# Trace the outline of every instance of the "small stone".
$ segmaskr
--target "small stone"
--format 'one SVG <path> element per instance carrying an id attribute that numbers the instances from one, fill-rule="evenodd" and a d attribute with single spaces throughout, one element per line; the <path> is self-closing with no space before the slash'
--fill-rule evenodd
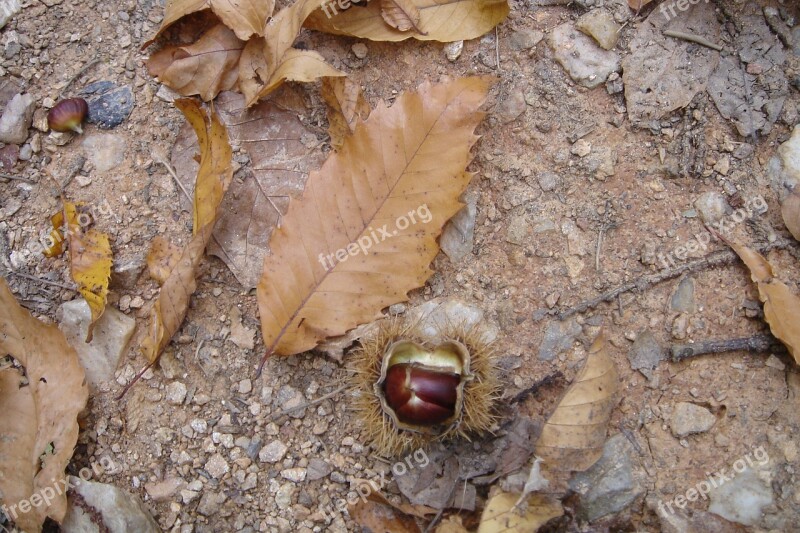
<path id="1" fill-rule="evenodd" d="M 713 488 L 709 495 L 711 502 L 707 510 L 728 520 L 749 526 L 755 526 L 761 519 L 763 509 L 773 503 L 774 499 L 771 487 L 760 478 L 757 473 L 747 467 L 744 471 L 736 473 L 734 478 Z"/>
<path id="2" fill-rule="evenodd" d="M 538 355 L 539 360 L 547 361 L 551 361 L 559 354 L 571 348 L 575 340 L 582 330 L 581 326 L 573 319 L 569 319 L 565 321 L 551 321 L 546 328 L 543 339 L 540 345 Z"/>
<path id="3" fill-rule="evenodd" d="M 286 479 L 293 482 L 298 483 L 305 481 L 307 473 L 306 468 L 301 468 L 294 468 L 286 469 L 281 471 L 281 476 Z"/>
<path id="4" fill-rule="evenodd" d="M 220 453 L 215 453 L 205 464 L 205 469 L 214 479 L 219 479 L 229 472 L 230 468 L 228 463 Z"/>
<path id="5" fill-rule="evenodd" d="M 606 50 L 611 50 L 616 44 L 618 40 L 620 27 L 615 21 L 612 15 L 606 11 L 601 9 L 594 9 L 580 17 L 576 23 L 576 27 L 584 33 L 592 37 L 600 46 Z"/>
<path id="6" fill-rule="evenodd" d="M 68 494 L 68 506 L 65 517 L 60 525 L 62 531 L 75 532 L 89 532 L 100 531 L 96 523 L 107 524 L 125 524 L 118 530 L 133 531 L 140 533 L 154 533 L 162 531 L 139 497 L 129 493 L 112 485 L 90 481 L 84 481 L 76 477 L 69 476 L 70 493 L 74 492 L 77 496 Z M 92 509 L 92 514 L 84 512 L 87 508 Z M 132 479 L 138 480 L 138 476 Z"/>
<path id="7" fill-rule="evenodd" d="M 526 109 L 527 105 L 525 101 L 523 90 L 513 90 L 502 99 L 495 109 L 495 113 L 499 120 L 505 124 L 513 121 L 519 117 Z"/>
<path id="8" fill-rule="evenodd" d="M 694 206 L 700 215 L 703 221 L 707 225 L 712 226 L 717 223 L 732 210 L 723 195 L 714 191 L 701 194 L 694 203 Z"/>
<path id="9" fill-rule="evenodd" d="M 120 261 L 118 264 L 115 260 L 110 283 L 111 288 L 130 290 L 134 287 L 145 266 L 144 260 L 140 255 L 131 259 Z"/>
<path id="10" fill-rule="evenodd" d="M 138 295 L 134 297 L 133 297 L 130 303 L 130 307 L 133 309 L 139 309 L 139 308 L 143 307 L 144 303 L 145 303 L 142 297 Z"/>
<path id="11" fill-rule="evenodd" d="M 22 4 L 21 0 L 2 0 L 0 3 L 0 30 L 6 25 L 9 20 L 21 10 Z"/>
<path id="12" fill-rule="evenodd" d="M 549 192 L 554 190 L 561 184 L 561 179 L 559 175 L 555 173 L 551 172 L 543 172 L 537 176 L 537 180 L 540 187 L 544 192 Z"/>
<path id="13" fill-rule="evenodd" d="M 474 234 L 477 212 L 478 195 L 471 195 L 466 200 L 466 205 L 445 225 L 440 238 L 440 247 L 445 254 L 455 263 L 460 261 L 469 254 L 472 250 L 474 242 Z"/>
<path id="14" fill-rule="evenodd" d="M 579 157 L 585 157 L 591 153 L 592 146 L 589 142 L 584 139 L 578 139 L 572 146 L 570 150 L 571 153 Z"/>
<path id="15" fill-rule="evenodd" d="M 765 362 L 765 366 L 781 371 L 785 370 L 785 366 L 783 362 L 777 357 L 772 353 Z"/>
<path id="16" fill-rule="evenodd" d="M 652 379 L 652 371 L 657 367 L 660 362 L 666 358 L 666 352 L 654 336 L 650 330 L 645 330 L 638 333 L 634 342 L 628 354 L 628 358 L 633 369 L 639 371 L 649 379 Z"/>
<path id="17" fill-rule="evenodd" d="M 28 128 L 31 126 L 35 103 L 33 96 L 29 94 L 16 94 L 7 105 L 0 119 L 0 142 L 8 144 L 20 144 L 24 143 L 28 136 Z"/>
<path id="18" fill-rule="evenodd" d="M 536 46 L 544 37 L 544 35 L 541 31 L 533 29 L 525 29 L 512 32 L 509 42 L 511 49 L 517 51 L 521 51 L 528 50 Z"/>
<path id="19" fill-rule="evenodd" d="M 730 157 L 726 154 L 722 155 L 715 165 L 713 169 L 716 172 L 724 176 L 728 175 L 730 168 Z"/>
<path id="20" fill-rule="evenodd" d="M 674 319 L 671 332 L 674 339 L 679 340 L 684 340 L 687 338 L 688 334 L 689 317 L 687 313 L 682 313 Z"/>
<path id="21" fill-rule="evenodd" d="M 206 433 L 208 429 L 208 425 L 206 420 L 198 418 L 194 418 L 190 423 L 190 427 L 195 431 L 202 434 Z"/>
<path id="22" fill-rule="evenodd" d="M 132 91 L 131 86 L 119 86 L 109 81 L 98 81 L 89 85 L 81 91 L 81 95 L 86 99 L 89 109 L 87 121 L 98 125 L 101 129 L 111 129 L 122 123 L 131 113 L 135 102 Z"/>
<path id="23" fill-rule="evenodd" d="M 307 469 L 307 479 L 310 481 L 320 480 L 330 474 L 331 468 L 327 462 L 318 458 L 312 458 L 309 462 Z"/>
<path id="24" fill-rule="evenodd" d="M 187 393 L 187 389 L 185 384 L 178 381 L 174 381 L 166 387 L 166 398 L 168 402 L 174 405 L 181 405 L 184 401 L 186 397 Z"/>
<path id="25" fill-rule="evenodd" d="M 19 151 L 19 159 L 25 161 L 29 161 L 32 157 L 33 153 L 33 149 L 31 145 L 27 143 L 21 147 Z"/>
<path id="26" fill-rule="evenodd" d="M 183 480 L 179 478 L 168 478 L 162 481 L 153 483 L 145 483 L 145 489 L 150 497 L 155 501 L 165 501 L 171 499 L 173 495 L 177 493 L 180 488 L 185 484 Z"/>
<path id="27" fill-rule="evenodd" d="M 90 177 L 81 175 L 77 175 L 74 179 L 74 182 L 80 187 L 86 187 L 92 183 L 92 179 Z"/>
<path id="28" fill-rule="evenodd" d="M 675 405 L 670 421 L 670 427 L 674 436 L 678 438 L 682 438 L 691 434 L 707 432 L 716 422 L 716 417 L 706 408 L 687 402 L 680 402 Z"/>
<path id="29" fill-rule="evenodd" d="M 363 43 L 360 42 L 353 44 L 351 48 L 355 56 L 359 59 L 363 59 L 367 56 L 368 52 L 368 47 Z"/>
<path id="30" fill-rule="evenodd" d="M 197 508 L 197 512 L 202 515 L 208 517 L 216 515 L 227 498 L 223 492 L 205 492 L 201 498 Z"/>
<path id="31" fill-rule="evenodd" d="M 449 61 L 454 62 L 459 58 L 462 52 L 463 48 L 463 40 L 458 40 L 460 41 L 455 41 L 445 44 L 444 49 L 446 57 Z"/>
<path id="32" fill-rule="evenodd" d="M 20 157 L 20 148 L 15 144 L 10 144 L 0 149 L 0 169 L 6 172 L 10 172 L 16 164 Z"/>
<path id="33" fill-rule="evenodd" d="M 506 241 L 512 244 L 522 246 L 528 244 L 529 238 L 530 225 L 527 220 L 524 214 L 518 214 L 511 217 L 506 234 Z"/>
<path id="34" fill-rule="evenodd" d="M 617 72 L 620 68 L 620 58 L 618 54 L 600 48 L 591 38 L 577 30 L 571 23 L 564 23 L 553 30 L 548 38 L 548 42 L 557 60 L 576 83 L 588 88 L 593 88 L 604 83 L 612 72 Z"/>
<path id="35" fill-rule="evenodd" d="M 249 394 L 252 390 L 252 383 L 250 379 L 246 378 L 239 382 L 239 386 L 238 386 L 240 395 L 241 394 Z"/>
<path id="36" fill-rule="evenodd" d="M 86 157 L 92 164 L 98 173 L 105 173 L 119 166 L 124 160 L 127 143 L 124 137 L 120 135 L 105 133 L 94 133 L 85 136 L 81 142 L 81 147 Z"/>
<path id="37" fill-rule="evenodd" d="M 259 451 L 259 459 L 261 462 L 274 463 L 281 461 L 289 449 L 283 442 L 276 440 L 270 443 Z"/>
<path id="38" fill-rule="evenodd" d="M 558 292 L 555 292 L 548 294 L 545 299 L 545 302 L 548 307 L 548 308 L 552 309 L 557 303 L 560 298 L 560 293 Z"/>
<path id="39" fill-rule="evenodd" d="M 293 496 L 296 489 L 294 483 L 286 483 L 281 485 L 277 492 L 275 496 L 275 502 L 278 508 L 284 510 L 291 506 Z"/>
<path id="40" fill-rule="evenodd" d="M 689 277 L 686 277 L 682 279 L 671 298 L 670 306 L 673 311 L 683 313 L 693 313 L 695 309 L 695 303 L 694 296 L 695 286 L 693 278 Z"/>

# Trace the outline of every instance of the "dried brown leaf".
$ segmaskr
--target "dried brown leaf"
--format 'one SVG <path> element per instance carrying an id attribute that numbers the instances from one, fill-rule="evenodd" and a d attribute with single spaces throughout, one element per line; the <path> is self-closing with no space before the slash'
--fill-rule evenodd
<path id="1" fill-rule="evenodd" d="M 643 7 L 652 2 L 654 0 L 628 0 L 628 4 L 631 8 L 632 9 L 637 11 L 641 9 Z"/>
<path id="2" fill-rule="evenodd" d="M 196 271 L 206 246 L 211 238 L 219 206 L 232 178 L 232 152 L 225 127 L 220 121 L 216 113 L 207 114 L 194 100 L 179 99 L 174 102 L 195 130 L 200 146 L 200 163 L 195 184 L 193 237 L 187 245 L 165 281 L 150 313 L 150 324 L 148 333 L 142 344 L 143 353 L 150 362 L 155 362 L 183 321 L 192 295 L 196 289 Z"/>
<path id="3" fill-rule="evenodd" d="M 165 7 L 165 15 L 157 34 L 145 44 L 145 48 L 161 35 L 167 28 L 187 15 L 209 9 L 229 28 L 234 31 L 238 38 L 245 41 L 254 35 L 262 35 L 267 19 L 272 15 L 275 4 L 274 0 L 168 0 Z"/>
<path id="4" fill-rule="evenodd" d="M 382 15 L 382 2 L 371 1 L 364 7 L 354 8 L 331 14 L 330 9 L 335 9 L 332 3 L 324 4 L 321 10 L 315 11 L 305 22 L 306 27 L 324 32 L 370 39 L 377 41 L 401 41 L 412 37 L 419 40 L 432 40 L 446 42 L 474 39 L 483 35 L 500 23 L 509 14 L 509 6 L 506 0 L 413 0 L 420 15 L 419 21 L 414 25 L 427 33 L 402 31 L 387 24 Z"/>
<path id="5" fill-rule="evenodd" d="M 469 149 L 478 138 L 472 133 L 484 114 L 478 111 L 486 96 L 491 79 L 472 77 L 435 85 L 424 84 L 417 92 L 405 93 L 389 108 L 381 104 L 319 171 L 310 173 L 302 199 L 291 202 L 282 226 L 274 232 L 257 295 L 267 354 L 292 355 L 312 348 L 327 337 L 339 335 L 378 316 L 382 308 L 407 298 L 408 291 L 422 285 L 432 272 L 429 265 L 438 250 L 436 238 L 445 222 L 463 206 L 458 199 L 472 176 L 465 169 L 470 159 Z M 410 226 L 411 212 L 426 222 Z M 405 227 L 396 224 L 404 216 Z"/>
<path id="6" fill-rule="evenodd" d="M 257 286 L 269 248 L 269 240 L 274 229 L 287 209 L 289 197 L 299 197 L 302 193 L 308 173 L 313 168 L 319 168 L 323 160 L 322 152 L 306 145 L 316 137 L 298 120 L 298 114 L 305 112 L 302 102 L 298 102 L 298 92 L 287 86 L 256 106 L 245 108 L 242 95 L 229 92 L 222 92 L 215 102 L 215 108 L 227 130 L 231 143 L 241 146 L 241 151 L 249 156 L 250 162 L 242 172 L 245 177 L 233 180 L 220 208 L 218 220 L 207 253 L 218 257 L 225 262 L 240 283 L 248 289 Z M 188 123 L 180 132 L 172 153 L 171 161 L 184 188 L 191 194 L 194 189 L 194 180 L 199 166 L 194 157 L 198 150 L 197 137 Z"/>
<path id="7" fill-rule="evenodd" d="M 478 533 L 489 533 L 526 532 L 533 533 L 550 520 L 563 515 L 564 511 L 559 501 L 547 495 L 534 494 L 528 497 L 526 503 L 526 508 L 516 506 L 518 495 L 499 491 L 488 500 L 482 515 Z"/>
<path id="8" fill-rule="evenodd" d="M 435 533 L 468 533 L 468 530 L 464 526 L 460 516 L 452 515 L 442 520 L 442 522 L 436 527 Z"/>
<path id="9" fill-rule="evenodd" d="M 582 471 L 587 469 L 601 457 L 606 437 L 606 432 L 611 412 L 615 404 L 618 385 L 618 374 L 613 361 L 606 352 L 606 340 L 602 332 L 591 346 L 584 365 L 550 417 L 543 427 L 535 449 L 535 455 L 543 460 L 549 471 Z"/>
<path id="10" fill-rule="evenodd" d="M 147 68 L 151 75 L 158 78 L 163 83 L 183 96 L 199 95 L 205 101 L 213 100 L 221 91 L 233 89 L 236 85 L 238 76 L 237 66 L 245 45 L 231 30 L 222 24 L 218 24 L 210 29 L 194 44 L 187 46 L 169 46 L 153 54 L 147 61 Z"/>
<path id="11" fill-rule="evenodd" d="M 774 277 L 772 268 L 768 261 L 759 253 L 745 246 L 726 240 L 747 266 L 751 273 L 751 278 L 757 285 L 760 298 L 764 305 L 764 315 L 773 335 L 785 345 L 798 364 L 800 364 L 800 318 L 800 298 L 786 284 Z"/>
<path id="12" fill-rule="evenodd" d="M 413 517 L 405 513 L 378 493 L 371 492 L 366 499 L 360 499 L 354 504 L 348 506 L 348 511 L 353 520 L 366 531 L 401 533 L 422 533 Z"/>
<path id="13" fill-rule="evenodd" d="M 298 0 L 289 6 L 279 11 L 268 23 L 263 38 L 251 39 L 247 44 L 243 52 L 239 67 L 239 86 L 246 99 L 246 104 L 250 106 L 273 91 L 285 81 L 309 82 L 321 77 L 345 76 L 342 72 L 326 64 L 323 57 L 316 52 L 291 48 L 304 21 L 325 0 Z"/>
<path id="14" fill-rule="evenodd" d="M 426 33 L 419 29 L 420 17 L 420 12 L 412 0 L 380 0 L 382 19 L 391 27 L 403 32 L 413 29 L 418 33 L 422 34 Z"/>
<path id="15" fill-rule="evenodd" d="M 178 262 L 182 253 L 182 249 L 162 236 L 157 236 L 152 240 L 150 250 L 147 256 L 147 264 L 150 277 L 160 285 L 164 283 Z"/>
<path id="16" fill-rule="evenodd" d="M 17 527 L 25 531 L 39 531 L 47 515 L 60 523 L 66 512 L 66 492 L 59 491 L 46 503 L 40 497 L 34 501 L 33 495 L 43 495 L 45 490 L 55 493 L 55 487 L 63 485 L 66 467 L 69 462 L 76 444 L 79 430 L 77 417 L 86 405 L 88 394 L 84 371 L 80 364 L 76 353 L 56 326 L 42 323 L 19 306 L 4 279 L 0 278 L 0 353 L 12 355 L 25 369 L 24 377 L 17 369 L 0 370 L 0 425 L 3 435 L 0 439 L 0 490 L 6 512 L 15 522 Z M 30 508 L 26 511 L 23 500 Z"/>
<path id="17" fill-rule="evenodd" d="M 323 78 L 322 83 L 321 94 L 327 105 L 327 114 L 332 146 L 337 149 L 342 145 L 344 138 L 353 133 L 359 120 L 363 121 L 367 119 L 370 112 L 370 108 L 364 97 L 359 85 L 349 78 L 336 77 L 338 78 Z"/>

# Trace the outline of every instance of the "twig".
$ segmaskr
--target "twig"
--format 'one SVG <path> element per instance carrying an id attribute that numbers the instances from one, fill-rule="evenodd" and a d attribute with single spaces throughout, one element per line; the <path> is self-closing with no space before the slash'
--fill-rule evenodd
<path id="1" fill-rule="evenodd" d="M 303 404 L 280 411 L 269 416 L 266 420 L 268 422 L 275 420 L 292 412 L 306 408 L 317 404 L 336 396 L 347 388 L 347 385 L 343 385 L 335 390 L 314 400 L 312 400 Z"/>
<path id="2" fill-rule="evenodd" d="M 496 57 L 496 68 L 499 73 L 500 70 L 500 65 L 499 44 L 499 39 L 498 26 L 495 26 L 495 41 L 496 47 L 495 45 Z"/>
<path id="3" fill-rule="evenodd" d="M 44 284 L 55 286 L 64 289 L 72 291 L 76 291 L 78 289 L 74 286 L 70 286 L 53 281 L 29 275 L 13 270 L 8 270 L 7 273 L 26 279 Z"/>
<path id="4" fill-rule="evenodd" d="M 117 401 L 121 400 L 132 386 L 138 382 L 144 374 L 158 362 L 159 358 L 156 358 L 154 361 L 149 363 L 144 367 L 134 377 L 131 382 L 126 385 L 122 391 L 115 399 Z"/>
<path id="5" fill-rule="evenodd" d="M 34 181 L 24 177 L 8 174 L 0 174 L 0 178 L 11 180 L 23 181 L 24 182 L 32 184 L 38 183 Z"/>
<path id="6" fill-rule="evenodd" d="M 722 51 L 723 47 L 702 37 L 687 33 L 671 30 L 666 30 L 662 33 L 666 36 L 681 39 L 699 44 L 718 51 Z"/>
<path id="7" fill-rule="evenodd" d="M 177 185 L 189 201 L 191 204 L 193 201 L 193 199 L 179 179 L 175 170 L 162 154 L 157 151 L 153 153 L 155 162 L 162 164 L 167 170 Z"/>
<path id="8" fill-rule="evenodd" d="M 59 98 L 63 95 L 70 86 L 83 74 L 90 68 L 101 61 L 99 58 L 95 58 L 81 68 L 76 74 L 72 76 L 62 88 L 59 93 Z"/>
<path id="9" fill-rule="evenodd" d="M 678 267 L 661 271 L 657 273 L 644 276 L 610 290 L 595 297 L 584 301 L 575 306 L 564 311 L 550 310 L 545 309 L 535 312 L 534 316 L 542 317 L 549 315 L 556 315 L 561 320 L 594 308 L 601 303 L 611 301 L 621 294 L 634 290 L 642 291 L 661 282 L 678 277 L 687 272 L 695 272 L 726 265 L 734 263 L 738 259 L 738 255 L 730 250 L 722 250 L 702 258 L 688 262 Z M 771 243 L 754 248 L 761 254 L 777 249 L 791 248 L 797 244 L 787 240 L 779 240 Z"/>
<path id="10" fill-rule="evenodd" d="M 770 351 L 777 347 L 781 346 L 779 341 L 769 334 L 761 334 L 750 337 L 718 340 L 703 341 L 692 344 L 676 344 L 671 347 L 671 357 L 673 362 L 678 362 L 687 358 L 708 354 L 722 353 L 734 351 L 765 352 Z"/>

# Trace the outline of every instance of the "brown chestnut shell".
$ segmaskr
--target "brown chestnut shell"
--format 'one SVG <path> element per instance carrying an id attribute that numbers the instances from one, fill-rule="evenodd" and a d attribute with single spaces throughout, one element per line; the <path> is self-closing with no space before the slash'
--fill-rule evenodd
<path id="1" fill-rule="evenodd" d="M 74 131 L 78 133 L 82 133 L 81 125 L 88 113 L 88 103 L 82 98 L 70 98 L 58 102 L 48 113 L 47 117 L 49 129 L 60 132 Z"/>

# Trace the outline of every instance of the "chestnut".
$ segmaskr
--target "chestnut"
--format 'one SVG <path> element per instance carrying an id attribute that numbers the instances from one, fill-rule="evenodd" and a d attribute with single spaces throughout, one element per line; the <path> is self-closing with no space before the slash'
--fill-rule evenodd
<path id="1" fill-rule="evenodd" d="M 388 369 L 383 388 L 387 405 L 393 410 L 399 421 L 411 425 L 430 426 L 443 423 L 454 416 L 458 397 L 457 390 L 462 378 L 459 374 L 412 364 L 402 363 Z"/>
<path id="2" fill-rule="evenodd" d="M 59 132 L 74 131 L 80 134 L 82 131 L 81 125 L 88 112 L 88 103 L 82 98 L 70 98 L 58 102 L 48 113 L 47 118 L 50 129 Z"/>

